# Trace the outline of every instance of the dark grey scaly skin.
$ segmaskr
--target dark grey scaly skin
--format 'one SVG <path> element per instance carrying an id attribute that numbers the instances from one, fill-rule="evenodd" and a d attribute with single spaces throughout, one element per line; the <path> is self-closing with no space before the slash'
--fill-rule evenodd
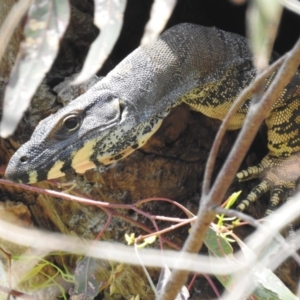
<path id="1" fill-rule="evenodd" d="M 71 172 L 84 173 L 86 170 L 111 164 L 125 157 L 141 146 L 152 136 L 172 107 L 184 102 L 192 109 L 201 112 L 210 117 L 222 120 L 240 92 L 252 82 L 256 74 L 252 64 L 252 57 L 245 38 L 213 28 L 208 28 L 191 24 L 180 24 L 166 31 L 153 46 L 140 47 L 127 57 L 102 80 L 86 93 L 73 101 L 67 106 L 44 120 L 37 126 L 30 140 L 19 149 L 11 159 L 5 173 L 6 178 L 23 183 L 31 183 L 63 176 Z M 277 205 L 278 199 L 287 189 L 288 193 L 295 188 L 295 182 L 300 173 L 300 165 L 298 159 L 300 148 L 300 136 L 298 130 L 300 119 L 299 101 L 300 87 L 300 75 L 296 74 L 292 81 L 283 92 L 267 117 L 269 153 L 258 166 L 252 167 L 237 174 L 238 180 L 246 180 L 257 177 L 263 177 L 262 183 L 250 193 L 246 200 L 238 207 L 243 210 L 251 201 L 255 201 L 260 194 L 272 189 L 271 206 Z M 248 99 L 241 107 L 231 122 L 229 129 L 237 129 L 241 127 L 248 110 L 251 94 Z M 264 83 L 268 86 L 273 76 Z"/>

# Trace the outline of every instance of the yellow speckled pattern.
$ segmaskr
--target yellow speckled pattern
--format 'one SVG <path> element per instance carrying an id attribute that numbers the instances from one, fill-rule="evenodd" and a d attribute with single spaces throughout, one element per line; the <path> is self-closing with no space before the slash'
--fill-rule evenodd
<path id="1" fill-rule="evenodd" d="M 208 83 L 197 87 L 190 91 L 180 98 L 180 102 L 184 102 L 190 106 L 192 110 L 198 111 L 212 118 L 223 120 L 239 93 L 242 91 L 240 83 L 238 80 L 232 80 L 232 78 L 236 78 L 238 70 L 230 69 L 225 72 L 225 73 L 219 82 Z M 250 94 L 249 97 L 245 104 L 239 109 L 229 125 L 229 130 L 235 130 L 241 128 L 249 107 L 249 101 L 251 98 Z M 248 71 L 253 75 L 246 78 L 248 79 L 247 86 L 251 82 L 254 77 L 254 72 L 252 68 Z"/>

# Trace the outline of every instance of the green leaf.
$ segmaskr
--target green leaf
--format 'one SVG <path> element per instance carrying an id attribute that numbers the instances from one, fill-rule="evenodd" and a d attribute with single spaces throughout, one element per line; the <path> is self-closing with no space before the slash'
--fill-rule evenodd
<path id="1" fill-rule="evenodd" d="M 119 273 L 123 272 L 124 266 L 122 263 L 118 265 L 115 271 L 115 273 Z"/>
<path id="2" fill-rule="evenodd" d="M 228 255 L 228 256 L 233 254 L 233 250 L 231 246 L 226 239 L 216 233 L 213 229 L 209 228 L 206 234 L 206 236 L 204 242 L 207 247 L 209 251 L 209 255 L 215 257 L 223 258 Z M 221 283 L 225 288 L 229 288 L 231 277 L 230 275 L 216 275 L 216 276 Z"/>
<path id="3" fill-rule="evenodd" d="M 31 269 L 21 278 L 19 282 L 22 283 L 31 279 L 41 272 L 46 265 L 47 267 L 47 263 L 39 263 Z"/>
<path id="4" fill-rule="evenodd" d="M 77 264 L 75 272 L 75 285 L 74 290 L 72 293 L 73 296 L 83 297 L 83 299 L 87 299 L 91 300 L 93 299 L 98 295 L 99 291 L 99 284 L 95 276 L 96 268 L 97 270 L 97 265 L 95 259 L 91 257 L 90 257 L 85 256 L 81 261 L 77 262 Z"/>
<path id="5" fill-rule="evenodd" d="M 207 231 L 205 239 L 205 244 L 212 253 L 217 257 L 223 257 L 226 255 L 231 255 L 233 252 L 233 250 L 230 244 L 231 243 L 228 243 L 226 239 L 218 235 L 213 229 L 209 228 Z"/>
<path id="6" fill-rule="evenodd" d="M 229 209 L 237 200 L 239 196 L 241 193 L 241 191 L 237 191 L 239 192 L 234 192 L 227 200 L 226 202 L 225 209 Z M 224 221 L 232 221 L 236 218 L 234 217 L 230 218 L 226 217 L 225 219 L 224 214 L 220 215 L 222 216 L 217 215 L 216 217 L 217 217 L 219 221 L 218 220 L 218 225 L 219 227 L 223 226 Z"/>
<path id="7" fill-rule="evenodd" d="M 149 237 L 144 239 L 145 242 L 147 242 L 147 244 L 153 244 L 156 240 L 157 236 L 155 235 L 153 235 Z"/>
<path id="8" fill-rule="evenodd" d="M 253 294 L 254 295 L 263 300 L 266 299 L 293 300 L 300 299 L 291 293 L 291 292 L 282 282 L 270 269 L 266 268 L 261 268 L 260 266 L 249 271 L 253 273 L 253 279 L 257 286 Z M 258 258 L 262 265 L 266 262 L 272 259 L 280 249 L 280 245 L 276 242 L 272 241 L 267 248 L 260 253 Z M 249 247 L 244 243 L 240 241 L 240 245 L 246 260 L 255 258 L 255 255 Z"/>
<path id="9" fill-rule="evenodd" d="M 156 235 L 155 235 L 144 239 L 144 242 L 138 245 L 137 244 L 137 248 L 141 249 L 144 248 L 150 244 L 154 243 L 156 239 Z"/>
<path id="10" fill-rule="evenodd" d="M 135 234 L 133 233 L 129 234 L 131 235 L 125 234 L 125 239 L 128 245 L 130 245 L 134 243 L 135 241 Z"/>
<path id="11" fill-rule="evenodd" d="M 235 202 L 236 202 L 242 191 L 237 191 L 239 192 L 234 192 L 229 198 L 226 204 L 225 209 L 228 209 L 233 206 Z"/>
<path id="12" fill-rule="evenodd" d="M 116 285 L 112 282 L 109 288 L 109 290 L 110 294 L 109 292 L 110 296 L 111 296 L 115 293 L 117 289 L 116 290 Z"/>
<path id="13" fill-rule="evenodd" d="M 299 300 L 299 298 L 294 295 L 282 282 L 272 271 L 266 268 L 254 272 L 255 281 L 257 282 L 257 287 L 253 294 L 262 300 L 268 299 L 273 300 Z"/>

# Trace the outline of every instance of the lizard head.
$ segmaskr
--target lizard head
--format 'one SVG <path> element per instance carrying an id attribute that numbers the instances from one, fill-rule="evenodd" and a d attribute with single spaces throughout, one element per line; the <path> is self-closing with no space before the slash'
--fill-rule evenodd
<path id="1" fill-rule="evenodd" d="M 53 115 L 48 117 L 40 122 L 29 141 L 20 147 L 11 159 L 5 173 L 5 177 L 11 180 L 26 183 L 33 183 L 44 180 L 57 178 L 73 173 L 84 173 L 86 170 L 110 164 L 128 155 L 143 144 L 149 135 L 152 135 L 152 128 L 136 120 L 136 114 L 129 114 L 129 105 L 127 101 L 123 102 L 119 97 L 108 90 L 97 89 L 97 92 L 89 91 L 76 99 Z M 152 123 L 154 127 L 157 122 Z"/>

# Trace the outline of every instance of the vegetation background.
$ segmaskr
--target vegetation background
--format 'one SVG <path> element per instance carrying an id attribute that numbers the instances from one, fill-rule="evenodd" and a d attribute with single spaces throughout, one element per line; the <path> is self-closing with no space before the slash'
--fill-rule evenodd
<path id="1" fill-rule="evenodd" d="M 92 170 L 74 178 L 75 188 L 64 199 L 50 191 L 65 190 L 69 188 L 61 185 L 67 179 L 37 184 L 31 188 L 9 184 L 3 180 L 0 195 L 0 219 L 21 227 L 11 227 L 1 222 L 1 257 L 6 275 L 1 290 L 11 289 L 11 295 L 26 299 L 53 299 L 62 294 L 65 298 L 69 292 L 71 299 L 142 299 L 154 299 L 155 294 L 142 267 L 138 256 L 129 252 L 133 247 L 116 247 L 116 241 L 126 245 L 125 234 L 135 233 L 135 237 L 156 231 L 155 224 L 161 229 L 166 228 L 163 241 L 156 240 L 149 248 L 180 249 L 189 234 L 189 224 L 169 231 L 171 217 L 182 222 L 186 215 L 186 211 L 173 202 L 162 201 L 162 198 L 172 199 L 196 215 L 198 207 L 205 164 L 220 122 L 190 111 L 184 106 L 180 106 L 165 120 L 162 127 L 143 148 L 102 174 Z M 30 87 L 39 86 L 15 133 L 7 139 L 0 139 L 0 156 L 3 173 L 9 159 L 15 150 L 28 139 L 39 121 L 54 112 L 86 90 L 97 78 L 81 85 L 68 87 L 69 83 L 82 68 L 91 44 L 99 34 L 99 29 L 93 24 L 94 2 L 87 0 L 70 0 L 70 22 L 61 40 L 57 58 L 41 84 L 33 78 L 36 69 L 27 66 L 29 71 L 24 84 Z M 178 0 L 170 17 L 161 9 L 159 17 L 168 19 L 165 28 L 185 22 L 215 27 L 246 36 L 246 13 L 248 4 L 219 0 Z M 118 39 L 110 54 L 97 75 L 104 76 L 140 44 L 153 4 L 152 0 L 128 0 L 125 11 L 123 25 Z M 290 50 L 299 38 L 300 30 L 300 15 L 284 8 L 274 48 L 281 55 Z M 200 268 L 197 276 L 189 275 L 190 299 L 213 299 L 223 292 L 224 287 L 231 291 L 230 285 L 221 280 L 209 277 Z M 24 39 L 23 28 L 27 21 L 24 16 L 15 30 L 0 64 L 0 96 L 2 100 L 16 59 L 20 42 Z M 299 265 L 290 257 L 275 272 L 289 289 L 296 295 L 299 278 Z M 263 125 L 241 167 L 255 164 L 267 153 L 265 129 Z M 214 177 L 220 169 L 232 147 L 237 132 L 228 132 L 223 140 L 216 163 Z M 282 298 L 283 291 L 268 287 L 258 275 L 261 294 L 252 294 L 252 299 L 283 299 L 297 299 L 290 295 Z M 248 213 L 257 219 L 263 217 L 270 195 L 265 195 L 261 200 L 250 207 Z M 227 192 L 227 196 L 242 189 L 241 199 L 256 185 L 257 181 L 234 183 Z M 0 23 L 4 23 L 16 0 L 2 0 L 0 4 Z M 159 279 L 160 270 L 157 262 L 148 271 L 159 292 L 166 278 Z M 109 241 L 113 244 L 89 243 L 52 235 L 47 232 L 55 232 L 82 239 Z M 243 239 L 255 231 L 252 226 L 240 226 L 234 230 L 235 235 Z M 112 206 L 80 200 L 77 196 L 107 202 Z M 119 1 L 102 1 L 104 11 Z M 137 201 L 150 198 L 143 205 L 133 206 Z M 48 2 L 50 8 L 59 4 L 53 0 Z M 87 253 L 92 256 L 103 257 L 97 260 L 87 258 Z M 274 277 L 266 281 L 280 285 Z M 153 224 L 153 216 L 165 216 L 159 219 Z M 186 291 L 181 290 L 183 299 L 187 299 Z M 203 247 L 200 253 L 207 254 L 207 247 Z M 107 16 L 117 15 L 113 9 Z M 50 13 L 51 17 L 58 20 L 57 15 Z M 250 267 L 246 263 L 245 270 L 240 271 L 239 275 Z M 238 287 L 247 286 L 247 280 Z M 39 56 L 34 64 L 42 60 Z M 45 72 L 42 67 L 36 71 Z M 206 244 L 211 251 L 212 244 Z M 165 299 L 175 299 L 167 295 Z M 157 261 L 161 261 L 159 254 Z"/>

